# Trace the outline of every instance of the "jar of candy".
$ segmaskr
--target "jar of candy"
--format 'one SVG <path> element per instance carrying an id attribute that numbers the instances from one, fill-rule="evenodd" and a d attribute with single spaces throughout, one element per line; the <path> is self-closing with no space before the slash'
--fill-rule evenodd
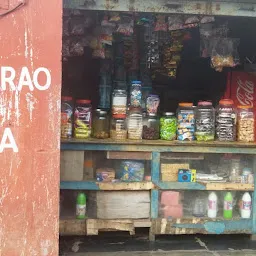
<path id="1" fill-rule="evenodd" d="M 181 141 L 187 140 L 191 141 L 195 139 L 195 108 L 193 107 L 193 103 L 179 103 L 179 106 L 177 112 L 177 119 L 178 123 L 177 130 L 177 139 Z"/>
<path id="2" fill-rule="evenodd" d="M 255 128 L 254 121 L 254 114 L 252 106 L 245 105 L 247 106 L 238 106 L 238 112 L 237 121 L 238 119 L 237 128 L 237 140 L 243 142 L 254 142 L 255 136 L 254 134 L 255 132 L 254 126 Z"/>
<path id="3" fill-rule="evenodd" d="M 72 129 L 73 107 L 73 99 L 72 97 L 64 96 L 62 97 L 61 98 L 61 138 L 71 138 L 72 136 Z"/>
<path id="4" fill-rule="evenodd" d="M 104 139 L 109 138 L 109 118 L 107 113 L 108 112 L 100 109 L 96 109 L 93 114 L 92 125 L 92 137 L 99 139 Z"/>
<path id="5" fill-rule="evenodd" d="M 195 135 L 197 140 L 200 141 L 210 141 L 214 140 L 215 134 L 215 111 L 213 107 L 211 102 L 207 101 L 200 101 L 199 103 L 198 101 L 198 106 L 196 112 L 196 119 L 195 117 L 196 123 L 196 130 Z"/>
<path id="6" fill-rule="evenodd" d="M 132 81 L 130 93 L 130 103 L 131 107 L 140 107 L 142 103 L 142 96 L 141 85 L 141 81 Z"/>
<path id="7" fill-rule="evenodd" d="M 219 105 L 216 110 L 216 139 L 220 141 L 235 141 L 236 139 L 236 109 L 235 109 L 233 100 L 229 99 L 222 99 L 224 100 L 220 100 Z"/>
<path id="8" fill-rule="evenodd" d="M 162 117 L 160 119 L 160 139 L 167 140 L 174 140 L 176 139 L 177 125 L 177 120 L 174 113 L 170 112 L 164 112 Z"/>
<path id="9" fill-rule="evenodd" d="M 114 117 L 117 115 L 122 115 L 124 119 L 126 117 L 127 99 L 127 94 L 126 90 L 122 89 L 115 89 L 112 94 L 112 116 Z"/>
<path id="10" fill-rule="evenodd" d="M 91 134 L 91 123 L 92 111 L 91 100 L 81 99 L 76 101 L 76 105 L 74 115 L 74 137 L 77 138 L 83 138 L 81 139 L 89 138 Z"/>
<path id="11" fill-rule="evenodd" d="M 156 114 L 148 114 L 150 115 L 146 116 L 143 122 L 143 139 L 154 140 L 160 139 L 159 138 L 159 129 L 160 123 L 159 119 Z"/>
<path id="12" fill-rule="evenodd" d="M 152 95 L 152 94 L 148 96 L 147 99 L 146 105 L 147 109 L 147 113 L 150 114 L 150 113 L 153 114 L 157 114 L 159 105 L 160 103 L 160 99 L 158 95 Z"/>
<path id="13" fill-rule="evenodd" d="M 127 139 L 127 135 L 126 120 L 126 119 L 121 117 L 124 115 L 116 115 L 116 118 L 112 118 L 111 123 L 110 133 L 110 137 L 114 140 L 125 140 Z"/>
<path id="14" fill-rule="evenodd" d="M 143 120 L 143 117 L 142 112 L 140 108 L 131 108 L 129 112 L 128 121 L 128 139 L 142 139 Z"/>

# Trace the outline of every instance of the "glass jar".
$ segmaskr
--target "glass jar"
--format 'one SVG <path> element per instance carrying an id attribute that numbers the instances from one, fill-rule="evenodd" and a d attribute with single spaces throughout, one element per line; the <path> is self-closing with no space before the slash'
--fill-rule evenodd
<path id="1" fill-rule="evenodd" d="M 241 181 L 241 171 L 240 158 L 233 158 L 232 160 L 231 158 L 230 174 L 229 178 L 230 182 L 235 183 L 240 183 Z"/>
<path id="2" fill-rule="evenodd" d="M 141 81 L 132 81 L 130 93 L 130 106 L 133 107 L 141 107 L 142 101 L 142 96 L 141 85 Z"/>
<path id="3" fill-rule="evenodd" d="M 147 98 L 151 92 L 152 91 L 152 87 L 143 87 L 141 88 L 142 90 L 142 103 L 141 105 L 143 110 L 146 110 L 146 104 Z"/>
<path id="4" fill-rule="evenodd" d="M 254 122 L 254 114 L 252 106 L 247 106 L 238 106 L 238 114 L 237 121 L 238 119 L 237 128 L 237 140 L 241 142 L 254 142 L 255 137 L 254 132 L 255 134 L 254 127 L 255 127 Z"/>
<path id="5" fill-rule="evenodd" d="M 195 107 L 193 107 L 193 103 L 179 103 L 179 106 L 177 112 L 177 119 L 178 123 L 177 132 L 177 139 L 181 141 L 187 140 L 191 141 L 195 139 Z"/>
<path id="6" fill-rule="evenodd" d="M 72 127 L 73 109 L 73 97 L 63 96 L 61 98 L 61 138 L 71 138 L 72 136 Z"/>
<path id="7" fill-rule="evenodd" d="M 160 99 L 158 95 L 152 95 L 152 94 L 148 96 L 147 99 L 146 103 L 147 111 L 148 114 L 157 114 L 159 105 L 160 103 Z"/>
<path id="8" fill-rule="evenodd" d="M 177 125 L 177 120 L 174 113 L 170 112 L 164 112 L 162 117 L 160 119 L 160 139 L 165 140 L 174 140 L 176 139 Z"/>
<path id="9" fill-rule="evenodd" d="M 116 115 L 117 118 L 112 118 L 111 123 L 110 135 L 111 139 L 116 140 L 126 140 L 127 138 L 126 118 L 122 118 L 122 114 L 121 116 Z"/>
<path id="10" fill-rule="evenodd" d="M 76 100 L 76 105 L 74 115 L 74 137 L 77 138 L 86 139 L 84 138 L 89 138 L 91 134 L 91 119 L 92 115 L 91 113 L 92 111 L 91 100 L 79 99 L 81 100 Z"/>
<path id="11" fill-rule="evenodd" d="M 197 140 L 200 141 L 210 141 L 214 140 L 215 134 L 215 111 L 213 107 L 211 102 L 207 101 L 200 101 L 196 110 L 196 118 L 195 116 L 196 124 L 196 130 L 195 135 Z"/>
<path id="12" fill-rule="evenodd" d="M 128 121 L 128 127 L 127 125 L 128 131 L 128 139 L 142 139 L 143 120 L 143 117 L 142 112 L 140 108 L 131 108 L 129 112 Z"/>
<path id="13" fill-rule="evenodd" d="M 107 111 L 101 110 L 102 109 L 98 109 L 94 111 L 94 113 L 92 121 L 92 137 L 99 139 L 104 139 L 109 138 L 109 119 Z"/>
<path id="14" fill-rule="evenodd" d="M 107 85 L 99 85 L 99 108 L 108 109 L 110 109 L 111 101 L 111 91 L 112 87 Z"/>
<path id="15" fill-rule="evenodd" d="M 124 115 L 121 117 L 125 118 L 126 117 L 127 99 L 127 94 L 126 90 L 120 89 L 115 89 L 112 94 L 112 116 L 115 117 L 117 115 Z"/>
<path id="16" fill-rule="evenodd" d="M 159 139 L 159 133 L 160 127 L 159 129 L 160 123 L 160 122 L 156 114 L 150 114 L 144 118 L 143 123 L 143 136 L 142 134 L 143 139 L 151 140 L 155 140 Z"/>
<path id="17" fill-rule="evenodd" d="M 236 139 L 236 109 L 235 109 L 233 100 L 229 99 L 222 99 L 224 100 L 220 100 L 219 105 L 216 110 L 216 139 L 220 141 L 235 141 Z"/>

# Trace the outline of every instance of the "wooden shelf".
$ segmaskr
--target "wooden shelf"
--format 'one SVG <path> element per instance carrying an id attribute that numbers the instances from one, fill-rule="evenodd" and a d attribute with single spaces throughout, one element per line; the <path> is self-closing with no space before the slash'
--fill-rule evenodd
<path id="1" fill-rule="evenodd" d="M 106 182 L 86 181 L 62 181 L 60 184 L 60 189 L 81 190 L 96 190 L 115 191 L 126 190 L 131 191 L 131 190 L 135 191 L 142 190 L 150 190 L 154 188 L 154 187 L 153 183 L 149 181 L 135 182 Z"/>
<path id="2" fill-rule="evenodd" d="M 254 184 L 250 184 L 230 183 L 209 183 L 189 182 L 160 182 L 162 181 L 155 183 L 155 186 L 160 189 L 165 190 L 172 190 L 170 189 L 177 190 L 195 190 L 222 191 L 228 190 L 229 191 L 254 191 Z"/>
<path id="3" fill-rule="evenodd" d="M 192 142 L 153 140 L 133 140 L 117 141 L 110 139 L 102 139 L 104 140 L 90 138 L 88 139 L 76 139 L 62 140 L 61 146 L 61 150 L 75 150 L 79 151 L 88 150 L 118 151 L 128 151 L 161 152 L 168 152 L 209 153 L 223 153 L 256 154 L 256 143 L 227 142 L 220 142 L 216 141 L 210 142 L 202 142 L 192 141 Z"/>

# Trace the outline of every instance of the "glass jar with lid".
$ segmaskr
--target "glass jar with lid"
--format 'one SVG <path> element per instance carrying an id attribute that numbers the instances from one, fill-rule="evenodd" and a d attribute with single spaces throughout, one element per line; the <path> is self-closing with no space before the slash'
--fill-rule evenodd
<path id="1" fill-rule="evenodd" d="M 151 140 L 155 140 L 159 139 L 160 131 L 160 123 L 159 119 L 156 114 L 150 114 L 144 118 L 143 123 L 143 136 L 142 134 L 143 139 Z"/>
<path id="2" fill-rule="evenodd" d="M 196 111 L 196 118 L 195 116 L 196 124 L 196 128 L 195 135 L 197 140 L 200 141 L 210 141 L 214 140 L 215 134 L 215 111 L 212 105 L 212 102 L 208 101 L 199 101 L 198 104 Z"/>
<path id="3" fill-rule="evenodd" d="M 68 96 L 62 96 L 61 99 L 61 138 L 70 138 L 72 137 L 73 127 L 72 122 L 73 124 L 73 98 Z"/>
<path id="4" fill-rule="evenodd" d="M 142 139 L 143 121 L 143 117 L 142 112 L 140 108 L 130 108 L 129 112 L 128 121 L 127 120 L 128 126 L 127 124 L 128 132 L 128 139 Z"/>
<path id="5" fill-rule="evenodd" d="M 142 101 L 142 96 L 141 85 L 141 81 L 132 81 L 131 85 L 130 94 L 130 103 L 131 107 L 141 107 Z"/>
<path id="6" fill-rule="evenodd" d="M 112 94 L 112 116 L 115 117 L 117 115 L 123 115 L 123 119 L 124 118 L 126 117 L 127 99 L 127 94 L 126 90 L 122 89 L 115 89 Z"/>
<path id="7" fill-rule="evenodd" d="M 177 139 L 181 141 L 187 140 L 191 141 L 195 139 L 195 108 L 193 105 L 193 103 L 179 103 L 179 106 L 177 112 L 178 125 L 177 130 Z"/>
<path id="8" fill-rule="evenodd" d="M 126 119 L 121 115 L 116 115 L 116 118 L 112 118 L 111 121 L 110 135 L 111 139 L 116 140 L 126 140 L 127 138 L 127 134 Z"/>
<path id="9" fill-rule="evenodd" d="M 220 100 L 219 105 L 216 110 L 216 139 L 220 141 L 235 141 L 236 139 L 236 111 L 233 100 L 229 99 L 222 99 L 224 100 Z"/>
<path id="10" fill-rule="evenodd" d="M 100 109 L 96 109 L 94 112 L 92 123 L 92 137 L 99 139 L 104 139 L 109 138 L 109 117 L 107 111 L 102 110 Z"/>
<path id="11" fill-rule="evenodd" d="M 85 139 L 90 137 L 91 133 L 91 123 L 92 111 L 91 100 L 81 99 L 80 100 L 76 100 L 76 105 L 74 113 L 74 137 L 76 138 Z"/>
<path id="12" fill-rule="evenodd" d="M 172 112 L 164 112 L 162 117 L 160 119 L 160 139 L 167 140 L 174 140 L 176 139 L 177 125 L 177 120 L 174 113 Z"/>
<path id="13" fill-rule="evenodd" d="M 252 106 L 249 105 L 241 106 L 242 105 L 238 106 L 237 115 L 238 115 L 237 118 L 238 121 L 237 126 L 237 140 L 241 142 L 254 142 L 255 138 L 255 128 L 254 114 Z"/>

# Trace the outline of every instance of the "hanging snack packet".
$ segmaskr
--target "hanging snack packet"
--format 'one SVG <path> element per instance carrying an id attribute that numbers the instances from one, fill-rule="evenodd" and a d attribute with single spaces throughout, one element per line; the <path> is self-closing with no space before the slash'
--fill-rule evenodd
<path id="1" fill-rule="evenodd" d="M 116 32 L 120 33 L 126 36 L 131 36 L 133 34 L 133 30 L 134 22 L 133 17 L 128 15 L 123 15 L 121 18 L 121 20 L 119 24 L 118 25 L 117 31 Z"/>
<path id="2" fill-rule="evenodd" d="M 213 38 L 213 46 L 211 58 L 212 65 L 215 70 L 220 72 L 222 71 L 224 67 L 234 67 L 239 64 L 239 56 L 238 51 L 237 49 L 240 41 L 239 39 L 231 38 Z"/>
<path id="3" fill-rule="evenodd" d="M 214 16 L 203 16 L 200 21 L 201 24 L 212 23 L 216 20 L 215 19 Z"/>
<path id="4" fill-rule="evenodd" d="M 183 28 L 193 28 L 198 26 L 200 21 L 198 17 L 196 16 L 188 16 L 185 20 L 185 22 L 183 26 Z"/>
<path id="5" fill-rule="evenodd" d="M 181 15 L 171 15 L 173 16 L 169 16 L 168 19 L 168 30 L 170 31 L 179 30 L 183 29 L 183 26 L 184 22 Z"/>
<path id="6" fill-rule="evenodd" d="M 84 24 L 83 17 L 79 17 L 80 16 L 76 17 L 73 17 L 70 21 L 70 25 L 71 35 L 79 36 L 84 35 Z"/>
<path id="7" fill-rule="evenodd" d="M 167 30 L 166 16 L 162 15 L 157 15 L 156 18 L 157 19 L 154 30 L 155 32 L 159 31 L 163 31 L 166 32 Z"/>
<path id="8" fill-rule="evenodd" d="M 102 29 L 100 37 L 101 39 L 101 43 L 109 45 L 112 45 L 113 38 L 112 35 L 115 29 L 116 25 L 115 23 L 109 22 L 108 17 L 109 16 L 104 16 L 104 17 L 101 23 L 101 27 Z"/>
<path id="9" fill-rule="evenodd" d="M 70 47 L 70 55 L 73 56 L 82 56 L 84 53 L 84 49 L 83 45 L 82 40 L 78 39 L 76 39 L 72 41 Z"/>

